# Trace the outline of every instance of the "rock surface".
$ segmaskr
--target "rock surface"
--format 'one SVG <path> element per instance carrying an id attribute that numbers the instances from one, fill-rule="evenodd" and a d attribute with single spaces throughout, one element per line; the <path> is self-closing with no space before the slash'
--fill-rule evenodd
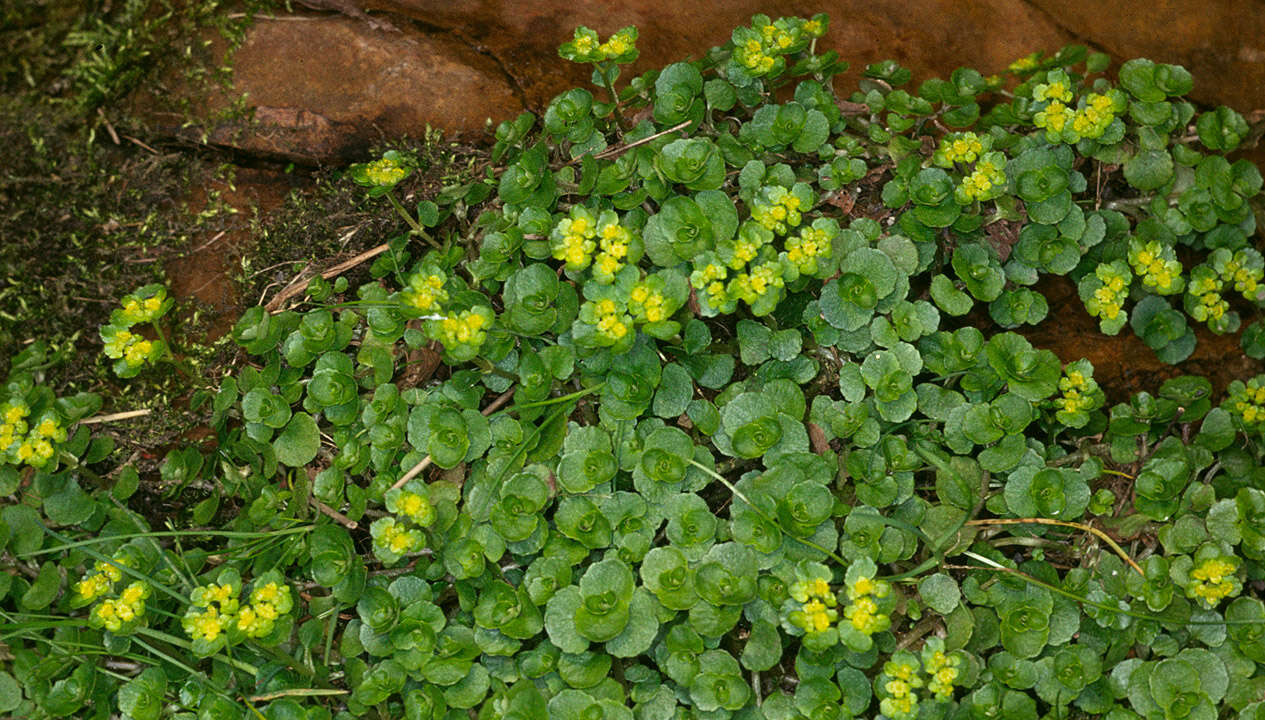
<path id="1" fill-rule="evenodd" d="M 196 103 L 211 141 L 254 154 L 309 163 L 343 162 L 362 157 L 368 145 L 387 136 L 420 135 L 427 124 L 450 132 L 481 133 L 488 117 L 500 122 L 526 109 L 540 111 L 557 92 L 588 83 L 587 68 L 561 60 L 555 51 L 577 25 L 587 25 L 606 35 L 629 24 L 639 27 L 641 58 L 631 69 L 637 73 L 700 53 L 725 41 L 732 29 L 770 6 L 759 0 L 731 0 L 724 3 L 670 3 L 659 0 L 595 3 L 554 0 L 518 3 L 483 0 L 355 0 L 371 17 L 307 10 L 257 21 L 231 60 L 235 76 L 231 90 Z M 1141 9 L 1133 0 L 838 0 L 821 3 L 793 0 L 777 4 L 777 14 L 830 13 L 831 27 L 821 46 L 837 50 L 853 67 L 835 86 L 846 91 L 866 64 L 890 57 L 913 69 L 916 81 L 968 65 L 989 74 L 1036 49 L 1052 51 L 1068 43 L 1082 43 L 1111 53 L 1118 61 L 1137 56 L 1186 65 L 1196 76 L 1195 99 L 1210 104 L 1228 104 L 1245 112 L 1265 105 L 1265 9 L 1258 0 L 1206 0 L 1196 9 L 1182 0 L 1154 0 Z M 213 121 L 242 95 L 255 123 Z"/>

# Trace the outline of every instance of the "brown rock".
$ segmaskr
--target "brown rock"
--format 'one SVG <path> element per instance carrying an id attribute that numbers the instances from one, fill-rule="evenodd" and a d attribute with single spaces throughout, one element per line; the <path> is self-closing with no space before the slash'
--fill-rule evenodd
<path id="1" fill-rule="evenodd" d="M 755 13 L 808 16 L 823 11 L 831 16 L 830 32 L 819 42 L 819 47 L 837 50 L 853 71 L 836 82 L 837 90 L 850 91 L 864 66 L 890 57 L 913 69 L 916 80 L 947 74 L 958 66 L 971 66 L 987 73 L 1004 69 L 1011 61 L 1036 49 L 1056 49 L 1075 40 L 1039 9 L 1015 0 L 835 0 L 831 2 L 780 2 L 774 11 L 762 0 L 733 0 L 723 3 L 687 3 L 640 0 L 617 3 L 582 3 L 548 0 L 529 3 L 475 2 L 453 3 L 442 0 L 365 0 L 364 5 L 439 27 L 496 57 L 516 78 L 529 105 L 540 109 L 557 93 L 589 82 L 589 69 L 560 59 L 555 49 L 581 24 L 592 28 L 604 37 L 627 25 L 638 26 L 641 57 L 631 68 L 635 74 L 675 61 L 701 57 L 710 47 L 726 43 L 734 27 L 748 23 Z"/>
<path id="2" fill-rule="evenodd" d="M 1070 32 L 1108 53 L 1118 62 L 1135 57 L 1146 57 L 1156 61 L 1183 65 L 1193 74 L 1195 82 L 1192 98 L 1210 104 L 1225 104 L 1244 112 L 1265 107 L 1265 8 L 1253 0 L 1205 0 L 1196 4 L 1179 0 L 1151 0 L 1145 3 L 1119 0 L 1029 0 Z"/>
<path id="3" fill-rule="evenodd" d="M 431 34 L 406 24 L 399 32 L 385 32 L 355 18 L 327 14 L 258 19 L 232 58 L 233 79 L 231 92 L 216 92 L 197 101 L 197 114 L 208 128 L 208 141 L 263 156 L 309 163 L 359 159 L 367 145 L 382 138 L 422 135 L 428 125 L 452 132 L 482 129 L 488 117 L 511 117 L 523 107 L 511 80 L 490 58 L 444 34 Z M 223 122 L 213 120 L 243 95 L 252 119 Z M 170 123 L 173 116 L 151 113 L 151 118 Z M 176 92 L 194 93 L 195 89 L 177 87 Z"/>
<path id="4" fill-rule="evenodd" d="M 380 138 L 421 134 L 426 124 L 449 131 L 482 132 L 487 119 L 509 119 L 526 107 L 540 112 L 559 91 L 589 84 L 589 68 L 562 60 L 555 50 L 581 24 L 607 35 L 628 24 L 639 27 L 641 58 L 626 72 L 639 73 L 679 60 L 699 57 L 710 47 L 725 43 L 733 28 L 770 9 L 764 0 L 733 0 L 723 3 L 671 3 L 655 0 L 600 3 L 548 0 L 527 3 L 427 0 L 322 0 L 310 4 L 338 9 L 342 14 L 314 12 L 259 19 L 231 60 L 234 90 L 200 102 L 202 118 L 212 118 L 243 93 L 256 122 L 217 123 L 207 120 L 210 141 L 262 155 L 308 163 L 362 158 L 366 147 Z M 987 73 L 1003 70 L 1011 61 L 1034 50 L 1052 51 L 1075 41 L 1108 51 L 1119 61 L 1136 56 L 1184 64 L 1196 75 L 1195 99 L 1248 110 L 1265 105 L 1265 16 L 1244 10 L 1242 0 L 1207 0 L 1196 12 L 1179 0 L 1156 0 L 1141 13 L 1130 0 L 833 0 L 823 3 L 794 0 L 778 3 L 775 14 L 829 13 L 832 27 L 819 46 L 837 50 L 853 69 L 835 83 L 838 90 L 849 93 L 866 64 L 891 58 L 914 70 L 915 82 L 969 65 Z"/>

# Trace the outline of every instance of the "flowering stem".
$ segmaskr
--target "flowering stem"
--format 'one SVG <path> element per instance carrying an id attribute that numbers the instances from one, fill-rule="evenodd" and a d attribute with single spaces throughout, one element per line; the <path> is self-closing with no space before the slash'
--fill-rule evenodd
<path id="1" fill-rule="evenodd" d="M 183 359 L 179 358 L 174 354 L 172 345 L 168 340 L 164 332 L 156 319 L 149 323 L 163 344 L 164 352 L 164 359 L 171 361 L 178 371 L 187 378 L 191 379 L 195 376 L 191 369 Z"/>
<path id="2" fill-rule="evenodd" d="M 600 75 L 603 81 L 603 85 L 609 93 L 613 116 L 621 129 L 625 126 L 624 119 L 620 110 L 618 95 L 610 78 L 610 69 L 615 66 L 602 62 L 604 63 L 597 63 L 597 71 Z"/>
<path id="3" fill-rule="evenodd" d="M 385 195 L 393 206 L 398 214 L 403 218 L 410 227 L 413 232 L 423 238 L 429 244 L 438 249 L 439 245 L 425 230 L 417 220 L 406 210 L 395 196 L 393 192 L 388 191 Z"/>

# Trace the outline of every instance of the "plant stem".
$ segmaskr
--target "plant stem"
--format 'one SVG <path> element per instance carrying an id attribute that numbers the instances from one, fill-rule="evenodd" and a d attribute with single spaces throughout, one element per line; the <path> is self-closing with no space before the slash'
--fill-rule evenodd
<path id="1" fill-rule="evenodd" d="M 1081 523 L 1043 518 L 987 518 L 967 521 L 966 525 L 974 526 L 999 525 L 1034 524 L 1068 527 L 1078 529 L 1093 534 L 1105 542 L 1128 564 L 1140 575 L 1145 577 L 1145 573 L 1135 561 L 1109 536 L 1104 532 L 1094 527 Z"/>
<path id="2" fill-rule="evenodd" d="M 440 248 L 439 244 L 430 236 L 416 219 L 407 211 L 396 197 L 393 192 L 388 191 L 385 195 L 393 206 L 398 214 L 403 218 L 410 227 L 412 232 L 420 236 L 429 244 L 437 249 Z"/>
<path id="3" fill-rule="evenodd" d="M 164 632 L 145 627 L 137 628 L 136 633 L 158 640 L 183 649 L 192 653 L 192 645 L 187 641 Z M 255 666 L 234 658 L 225 658 L 217 654 L 210 657 L 216 660 L 226 663 L 253 676 L 258 676 L 259 669 Z M 180 664 L 192 674 L 197 672 Z"/>
<path id="4" fill-rule="evenodd" d="M 625 127 L 625 122 L 620 109 L 618 95 L 609 76 L 609 72 L 614 66 L 607 63 L 597 63 L 597 70 L 601 77 L 605 88 L 609 93 L 613 116 L 619 128 L 622 129 Z"/>
<path id="5" fill-rule="evenodd" d="M 162 343 L 164 348 L 164 359 L 170 360 L 179 372 L 187 378 L 193 379 L 196 375 L 183 359 L 176 356 L 173 350 L 173 346 L 168 340 L 157 320 L 154 320 L 149 323 Z"/>

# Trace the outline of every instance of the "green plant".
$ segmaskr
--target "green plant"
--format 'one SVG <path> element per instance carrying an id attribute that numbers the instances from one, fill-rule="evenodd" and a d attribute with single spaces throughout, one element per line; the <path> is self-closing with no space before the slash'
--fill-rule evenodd
<path id="1" fill-rule="evenodd" d="M 1007 328 L 1042 322 L 1049 306 L 1034 286 L 1043 275 L 1068 275 L 1107 333 L 1130 326 L 1166 360 L 1189 356 L 1195 335 L 1166 297 L 1186 292 L 1189 316 L 1204 323 L 1233 286 L 1240 312 L 1259 302 L 1260 256 L 1247 246 L 1259 173 L 1221 157 L 1246 137 L 1242 117 L 1226 109 L 1195 116 L 1186 71 L 1145 61 L 1126 62 L 1113 86 L 1105 57 L 1075 47 L 1019 60 L 1004 79 L 965 69 L 907 91 L 910 73 L 891 62 L 866 67 L 859 92 L 841 98 L 832 81 L 847 65 L 816 46 L 827 19 L 757 17 L 699 62 L 674 64 L 617 86 L 621 66 L 636 58 L 636 32 L 577 30 L 560 54 L 591 65 L 606 102 L 575 89 L 551 102 L 539 131 L 531 114 L 497 127 L 489 173 L 407 209 L 393 191 L 416 167 L 400 152 L 351 168 L 347 179 L 388 200 L 410 230 L 387 243 L 363 284 L 316 282 L 300 309 L 245 311 L 231 335 L 244 354 L 238 369 L 201 397 L 215 445 L 172 448 L 158 473 L 173 488 L 206 493 L 181 519 L 191 530 L 158 530 L 131 499 L 140 478 L 77 422 L 96 410 L 90 398 L 59 400 L 33 376 L 34 355 L 16 360 L 2 427 L 11 447 L 48 440 L 0 469 L 3 488 L 24 499 L 0 512 L 5 566 L 0 595 L 13 661 L 0 676 L 0 711 L 36 717 L 120 711 L 132 717 L 715 718 L 1205 717 L 1259 711 L 1265 610 L 1252 583 L 1265 569 L 1265 496 L 1259 471 L 1265 378 L 1235 383 L 1217 405 L 1209 381 L 1183 375 L 1110 407 L 1088 360 L 1066 363 Z M 152 320 L 165 303 L 153 288 L 125 301 L 114 326 Z M 849 217 L 838 204 L 851 191 L 884 218 Z M 972 309 L 980 301 L 997 327 L 955 327 Z M 1015 225 L 1014 242 L 999 248 L 993 230 Z M 48 432 L 28 421 L 59 411 Z M 1176 257 L 1200 258 L 1187 275 Z"/>

